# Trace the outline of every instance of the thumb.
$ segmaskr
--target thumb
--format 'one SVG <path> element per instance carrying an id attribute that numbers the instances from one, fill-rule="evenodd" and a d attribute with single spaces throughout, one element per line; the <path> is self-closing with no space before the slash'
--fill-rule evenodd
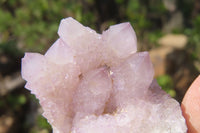
<path id="1" fill-rule="evenodd" d="M 183 99 L 181 107 L 182 108 L 183 116 L 185 117 L 188 129 L 188 133 L 200 133 L 200 75 L 199 75 L 192 84 L 186 93 Z"/>

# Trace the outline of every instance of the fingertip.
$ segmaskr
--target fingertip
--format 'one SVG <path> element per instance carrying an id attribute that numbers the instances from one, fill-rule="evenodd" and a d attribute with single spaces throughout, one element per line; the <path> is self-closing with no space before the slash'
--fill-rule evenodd
<path id="1" fill-rule="evenodd" d="M 192 84 L 189 88 L 185 95 L 183 100 L 181 106 L 183 113 L 184 118 L 185 116 L 187 126 L 188 128 L 188 133 L 200 133 L 200 75 L 199 75 Z"/>

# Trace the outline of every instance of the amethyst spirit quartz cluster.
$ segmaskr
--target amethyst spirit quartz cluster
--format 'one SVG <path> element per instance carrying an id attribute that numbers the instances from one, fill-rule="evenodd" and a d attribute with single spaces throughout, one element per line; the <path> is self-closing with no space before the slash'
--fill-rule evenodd
<path id="1" fill-rule="evenodd" d="M 132 27 L 128 22 L 110 26 L 111 27 L 100 35 L 90 28 L 84 26 L 70 17 L 62 20 L 59 27 L 58 32 L 59 38 L 49 49 L 44 56 L 38 53 L 26 53 L 22 61 L 22 76 L 27 82 L 25 87 L 31 91 L 39 100 L 44 112 L 43 115 L 52 126 L 54 133 L 187 133 L 187 128 L 181 110 L 179 103 L 164 92 L 153 78 L 154 74 L 154 70 L 150 60 L 148 52 L 137 52 L 137 42 L 136 35 Z"/>

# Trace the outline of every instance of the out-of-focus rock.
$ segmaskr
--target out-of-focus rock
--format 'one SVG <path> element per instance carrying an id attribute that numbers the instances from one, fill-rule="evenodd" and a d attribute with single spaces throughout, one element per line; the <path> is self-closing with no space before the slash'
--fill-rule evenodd
<path id="1" fill-rule="evenodd" d="M 12 75 L 7 76 L 1 79 L 0 82 L 0 96 L 4 96 L 5 95 L 11 91 L 17 88 L 18 87 L 22 86 L 26 83 L 25 82 L 22 78 L 20 74 L 20 72 L 16 72 L 18 73 L 15 73 Z"/>
<path id="2" fill-rule="evenodd" d="M 159 77 L 158 76 L 166 74 L 166 61 L 167 55 L 173 51 L 173 48 L 169 47 L 165 47 L 163 46 L 155 49 L 153 49 L 149 52 L 150 56 L 151 59 L 154 67 L 155 73 L 155 77 Z"/>
<path id="3" fill-rule="evenodd" d="M 190 74 L 190 70 L 187 68 L 184 67 L 182 68 L 178 71 L 176 73 L 174 77 L 174 78 L 178 79 L 178 81 L 176 85 L 176 88 L 179 89 L 180 93 L 181 91 L 183 96 L 184 95 L 186 91 L 187 88 L 185 88 L 186 84 L 188 84 L 188 83 L 191 79 L 189 78 L 191 78 Z M 183 90 L 184 89 L 186 90 Z"/>
<path id="4" fill-rule="evenodd" d="M 171 12 L 175 11 L 176 9 L 176 0 L 163 0 L 163 5 L 164 3 L 165 8 Z"/>
<path id="5" fill-rule="evenodd" d="M 14 118 L 12 116 L 8 115 L 4 115 L 0 117 L 0 133 L 7 133 L 11 127 L 14 122 Z"/>
<path id="6" fill-rule="evenodd" d="M 167 55 L 167 61 L 166 59 L 167 64 L 166 69 L 167 69 L 167 73 L 172 76 L 173 79 L 175 84 L 174 87 L 177 93 L 176 98 L 179 102 L 181 102 L 183 97 L 184 97 L 185 93 L 193 81 L 198 75 L 199 72 L 198 71 L 195 67 L 192 60 L 191 59 L 190 55 L 186 50 L 182 50 L 174 49 L 171 53 Z"/>
<path id="7" fill-rule="evenodd" d="M 164 36 L 159 39 L 158 42 L 160 45 L 167 46 L 174 48 L 181 49 L 185 47 L 188 41 L 188 39 L 186 35 L 180 34 L 168 34 Z"/>
<path id="8" fill-rule="evenodd" d="M 48 133 L 48 130 L 44 129 L 40 131 L 38 132 L 40 133 Z"/>
<path id="9" fill-rule="evenodd" d="M 181 29 L 183 26 L 183 14 L 179 11 L 176 12 L 172 14 L 171 15 L 170 19 L 168 21 L 164 22 L 163 31 L 163 32 L 168 33 L 172 32 L 174 29 Z"/>
<path id="10" fill-rule="evenodd" d="M 194 64 L 194 65 L 199 72 L 200 72 L 200 62 L 199 61 L 195 61 Z"/>
<path id="11" fill-rule="evenodd" d="M 9 60 L 7 56 L 3 55 L 1 56 L 0 57 L 0 62 L 1 64 L 5 64 L 9 62 Z"/>

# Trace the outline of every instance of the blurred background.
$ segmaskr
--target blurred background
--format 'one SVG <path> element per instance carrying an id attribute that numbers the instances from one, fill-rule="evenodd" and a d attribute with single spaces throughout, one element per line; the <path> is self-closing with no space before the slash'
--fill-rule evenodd
<path id="1" fill-rule="evenodd" d="M 200 0 L 111 0 L 26 0 L 0 0 L 0 133 L 47 133 L 51 132 L 51 127 L 41 115 L 42 111 L 35 96 L 30 94 L 30 92 L 23 87 L 25 82 L 21 77 L 21 59 L 24 55 L 24 51 L 44 53 L 58 37 L 57 30 L 61 19 L 71 16 L 83 24 L 93 28 L 100 33 L 111 25 L 122 22 L 129 21 L 135 29 L 137 35 L 139 51 L 149 51 L 155 68 L 155 77 L 164 90 L 180 102 L 190 84 L 200 72 Z"/>

